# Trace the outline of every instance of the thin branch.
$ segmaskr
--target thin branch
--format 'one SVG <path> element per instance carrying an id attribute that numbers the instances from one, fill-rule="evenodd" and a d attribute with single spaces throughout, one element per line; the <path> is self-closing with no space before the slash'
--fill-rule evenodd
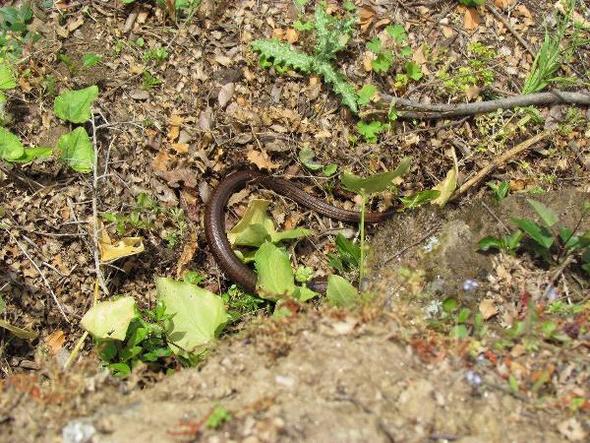
<path id="1" fill-rule="evenodd" d="M 552 91 L 508 97 L 499 99 L 469 103 L 453 104 L 435 104 L 423 103 L 401 98 L 394 97 L 386 94 L 382 94 L 383 100 L 382 107 L 393 107 L 398 113 L 399 118 L 410 119 L 439 119 L 460 117 L 492 112 L 498 109 L 505 109 L 529 106 L 540 106 L 560 104 L 570 104 L 584 106 L 590 106 L 590 92 L 575 92 L 556 90 Z M 388 109 L 376 109 L 365 111 L 359 115 L 364 118 L 369 115 L 388 113 Z"/>
<path id="2" fill-rule="evenodd" d="M 506 163 L 514 157 L 525 151 L 537 143 L 547 138 L 553 132 L 549 130 L 546 130 L 519 144 L 513 148 L 505 152 L 496 158 L 486 166 L 480 170 L 477 174 L 462 185 L 452 197 L 451 200 L 454 200 L 458 197 L 466 193 L 470 189 L 478 184 L 496 168 Z"/>
<path id="3" fill-rule="evenodd" d="M 51 287 L 44 273 L 14 235 L 10 231 L 9 229 L 1 225 L 0 225 L 8 234 L 12 240 L 16 243 L 17 246 L 29 261 L 41 277 L 45 285 L 49 291 L 51 295 L 61 314 L 67 323 L 71 323 L 70 322 L 64 310 L 55 293 Z"/>
<path id="4" fill-rule="evenodd" d="M 512 26 L 505 17 L 501 14 L 499 12 L 494 6 L 489 3 L 486 3 L 485 7 L 508 29 L 524 48 L 530 54 L 535 58 L 536 55 L 528 44 L 516 30 Z"/>

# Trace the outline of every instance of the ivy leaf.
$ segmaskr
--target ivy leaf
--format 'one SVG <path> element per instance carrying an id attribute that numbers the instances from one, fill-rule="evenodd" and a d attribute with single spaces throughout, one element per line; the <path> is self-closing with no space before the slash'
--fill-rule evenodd
<path id="1" fill-rule="evenodd" d="M 357 289 L 348 282 L 347 280 L 340 276 L 336 275 L 330 275 L 328 278 L 326 294 L 327 300 L 333 305 L 338 307 L 349 308 L 353 307 L 357 303 L 359 296 Z"/>
<path id="2" fill-rule="evenodd" d="M 20 140 L 16 135 L 2 127 L 0 127 L 0 160 L 13 161 L 23 156 L 24 152 L 24 148 Z"/>
<path id="3" fill-rule="evenodd" d="M 366 84 L 368 85 L 364 85 L 358 93 L 358 105 L 362 106 L 368 104 L 372 99 L 375 95 L 377 91 L 376 87 L 370 84 Z"/>
<path id="4" fill-rule="evenodd" d="M 121 341 L 125 339 L 128 327 L 131 322 L 137 315 L 135 309 L 135 302 L 133 297 L 122 297 L 116 300 L 99 302 L 90 309 L 83 317 L 81 321 L 81 326 L 96 338 L 103 339 L 109 339 Z"/>
<path id="5" fill-rule="evenodd" d="M 61 136 L 58 140 L 57 147 L 60 152 L 60 159 L 62 160 L 77 172 L 87 173 L 92 171 L 94 159 L 94 149 L 86 130 L 82 127 L 77 127 L 72 131 Z"/>
<path id="6" fill-rule="evenodd" d="M 292 296 L 295 291 L 294 275 L 291 266 L 289 258 L 286 252 L 269 242 L 264 242 L 255 254 L 255 264 L 258 276 L 257 283 L 257 293 L 263 298 L 275 301 L 285 297 Z"/>
<path id="7" fill-rule="evenodd" d="M 59 95 L 54 102 L 54 111 L 57 116 L 62 119 L 74 123 L 83 123 L 91 118 L 91 106 L 98 96 L 98 87 L 94 85 L 83 89 L 74 91 L 67 91 Z"/>
<path id="8" fill-rule="evenodd" d="M 530 205 L 540 217 L 545 225 L 548 227 L 555 225 L 558 221 L 558 217 L 556 213 L 541 202 L 531 199 L 527 199 L 527 201 Z"/>
<path id="9" fill-rule="evenodd" d="M 554 241 L 552 234 L 545 228 L 540 226 L 536 223 L 531 220 L 527 219 L 519 219 L 513 218 L 512 221 L 523 231 L 528 235 L 539 245 L 546 250 L 550 249 Z"/>
<path id="10" fill-rule="evenodd" d="M 399 24 L 394 24 L 396 25 L 388 25 L 385 29 L 385 30 L 389 35 L 391 37 L 398 43 L 401 43 L 407 40 L 408 37 L 404 27 L 403 26 Z"/>
<path id="11" fill-rule="evenodd" d="M 417 63 L 411 62 L 407 62 L 405 65 L 405 71 L 409 78 L 416 81 L 420 80 L 423 76 L 423 73 L 421 67 Z"/>
<path id="12" fill-rule="evenodd" d="M 360 177 L 351 173 L 345 172 L 342 177 L 341 181 L 344 186 L 345 187 L 353 192 L 360 193 L 370 194 L 384 191 L 387 188 L 392 185 L 392 181 L 396 178 L 405 175 L 409 170 L 411 163 L 411 157 L 404 157 L 401 161 L 397 168 L 393 171 L 389 171 L 372 175 L 368 177 Z"/>
<path id="13" fill-rule="evenodd" d="M 188 353 L 199 352 L 205 345 L 214 340 L 228 320 L 228 316 L 222 298 L 209 291 L 187 282 L 160 277 L 156 279 L 156 289 L 159 300 L 165 305 L 165 314 L 169 319 L 166 323 L 166 335 L 174 353 L 184 355 Z"/>
<path id="14" fill-rule="evenodd" d="M 400 200 L 406 209 L 413 209 L 433 200 L 439 197 L 441 191 L 435 190 L 424 190 L 407 197 L 401 197 Z"/>
<path id="15" fill-rule="evenodd" d="M 0 90 L 6 90 L 15 88 L 17 85 L 11 66 L 5 62 L 0 62 Z"/>

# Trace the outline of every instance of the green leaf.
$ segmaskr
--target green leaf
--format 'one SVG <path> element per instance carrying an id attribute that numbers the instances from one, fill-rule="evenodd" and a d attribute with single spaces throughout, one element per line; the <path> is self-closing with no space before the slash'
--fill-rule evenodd
<path id="1" fill-rule="evenodd" d="M 212 341 L 221 330 L 229 318 L 226 312 L 224 304 L 220 297 L 204 289 L 186 282 L 178 281 L 169 278 L 157 277 L 156 282 L 156 288 L 158 299 L 165 305 L 165 315 L 170 317 L 166 324 L 166 335 L 171 348 L 175 354 L 185 355 L 201 351 L 203 347 Z"/>
<path id="2" fill-rule="evenodd" d="M 270 202 L 266 200 L 259 199 L 255 199 L 250 202 L 246 211 L 240 220 L 228 233 L 228 241 L 234 246 L 248 246 L 257 247 L 269 239 L 272 232 L 274 232 L 274 226 L 273 222 L 267 214 L 267 209 Z"/>
<path id="3" fill-rule="evenodd" d="M 372 52 L 376 54 L 380 53 L 382 47 L 382 43 L 380 39 L 378 37 L 374 37 L 371 41 L 367 43 L 367 49 Z"/>
<path id="4" fill-rule="evenodd" d="M 312 268 L 305 266 L 299 265 L 295 272 L 295 279 L 298 283 L 302 283 L 307 282 L 313 277 L 314 272 Z M 1 309 L 0 312 L 1 314 Z"/>
<path id="5" fill-rule="evenodd" d="M 60 159 L 77 172 L 87 173 L 92 171 L 94 160 L 94 149 L 86 130 L 81 126 L 68 133 L 61 136 L 58 140 L 57 147 L 59 151 Z"/>
<path id="6" fill-rule="evenodd" d="M 252 49 L 256 52 L 260 53 L 266 60 L 273 61 L 274 64 L 283 65 L 299 70 L 306 73 L 310 73 L 313 62 L 313 57 L 295 49 L 291 44 L 279 41 L 278 39 L 272 39 L 270 40 L 255 40 L 251 45 Z"/>
<path id="7" fill-rule="evenodd" d="M 405 71 L 409 78 L 416 81 L 420 80 L 423 76 L 423 73 L 421 67 L 417 63 L 411 62 L 407 62 L 405 65 Z"/>
<path id="8" fill-rule="evenodd" d="M 486 0 L 459 0 L 459 3 L 469 7 L 474 7 L 479 6 L 484 4 Z"/>
<path id="9" fill-rule="evenodd" d="M 505 236 L 503 240 L 506 248 L 510 251 L 514 251 L 519 247 L 522 240 L 524 236 L 523 232 L 521 230 L 517 230 L 512 233 L 512 234 Z"/>
<path id="10" fill-rule="evenodd" d="M 277 243 L 286 240 L 296 239 L 305 237 L 310 235 L 313 232 L 309 229 L 300 227 L 282 231 L 272 232 L 270 237 L 273 243 Z"/>
<path id="11" fill-rule="evenodd" d="M 345 279 L 337 275 L 330 275 L 328 279 L 326 295 L 328 301 L 333 305 L 338 307 L 351 308 L 357 303 L 359 296 L 357 289 L 353 286 Z"/>
<path id="12" fill-rule="evenodd" d="M 86 67 L 92 67 L 96 65 L 102 60 L 102 56 L 99 55 L 94 53 L 86 53 L 88 54 L 84 54 L 82 58 L 83 64 Z"/>
<path id="13" fill-rule="evenodd" d="M 574 234 L 571 229 L 565 227 L 561 227 L 559 231 L 559 235 L 562 243 L 566 249 L 574 249 L 580 247 L 580 238 Z"/>
<path id="14" fill-rule="evenodd" d="M 231 415 L 224 407 L 220 406 L 216 406 L 213 411 L 209 415 L 205 423 L 208 428 L 213 429 L 217 429 L 223 424 L 231 419 Z"/>
<path id="15" fill-rule="evenodd" d="M 1 314 L 5 311 L 6 307 L 6 303 L 4 299 L 0 293 L 0 314 Z"/>
<path id="16" fill-rule="evenodd" d="M 2 127 L 0 127 L 0 160 L 13 161 L 23 156 L 24 152 L 24 148 L 19 138 L 14 134 Z"/>
<path id="17" fill-rule="evenodd" d="M 360 247 L 340 233 L 336 237 L 335 243 L 341 258 L 348 263 L 349 263 L 354 267 L 358 267 L 360 262 L 361 252 Z"/>
<path id="18" fill-rule="evenodd" d="M 493 249 L 502 250 L 504 247 L 504 242 L 500 239 L 494 236 L 487 236 L 478 241 L 479 250 L 483 251 L 487 251 Z"/>
<path id="19" fill-rule="evenodd" d="M 322 173 L 324 176 L 329 177 L 335 174 L 337 170 L 338 167 L 337 164 L 332 163 L 327 165 L 323 168 Z"/>
<path id="20" fill-rule="evenodd" d="M 494 198 L 498 201 L 500 201 L 507 197 L 510 187 L 509 182 L 505 181 L 503 181 L 498 183 L 489 182 L 488 185 L 492 190 L 494 194 Z"/>
<path id="21" fill-rule="evenodd" d="M 314 25 L 312 21 L 305 21 L 297 20 L 296 22 L 295 20 L 293 27 L 298 31 L 302 32 L 309 31 L 313 30 Z"/>
<path id="22" fill-rule="evenodd" d="M 388 25 L 385 29 L 385 30 L 397 43 L 401 43 L 407 40 L 408 37 L 406 32 L 403 26 L 399 24 L 394 24 L 396 25 Z"/>
<path id="23" fill-rule="evenodd" d="M 294 277 L 289 258 L 286 252 L 268 241 L 260 246 L 255 255 L 255 264 L 258 276 L 257 281 L 257 291 L 260 297 L 266 299 L 275 301 L 282 298 L 292 296 L 295 290 Z"/>
<path id="24" fill-rule="evenodd" d="M 545 338 L 551 338 L 552 335 L 556 332 L 558 324 L 553 321 L 544 321 L 541 326 L 542 332 Z"/>
<path id="25" fill-rule="evenodd" d="M 548 227 L 552 227 L 558 221 L 558 217 L 556 213 L 551 209 L 546 206 L 542 203 L 538 201 L 531 199 L 527 199 L 527 201 L 541 218 L 544 224 Z"/>
<path id="26" fill-rule="evenodd" d="M 79 90 L 65 92 L 56 97 L 54 104 L 54 111 L 57 116 L 62 119 L 74 123 L 83 123 L 91 118 L 91 106 L 98 96 L 99 91 L 97 86 L 94 85 L 89 87 Z"/>
<path id="27" fill-rule="evenodd" d="M 310 289 L 306 286 L 305 285 L 303 286 L 297 287 L 293 297 L 303 303 L 319 295 L 318 293 Z"/>
<path id="28" fill-rule="evenodd" d="M 469 308 L 462 308 L 459 313 L 457 317 L 457 322 L 460 323 L 465 323 L 469 318 L 471 312 Z"/>
<path id="29" fill-rule="evenodd" d="M 469 334 L 466 325 L 462 324 L 458 324 L 460 325 L 456 325 L 451 329 L 450 336 L 453 338 L 458 339 L 462 339 L 468 337 Z"/>
<path id="30" fill-rule="evenodd" d="M 552 234 L 545 228 L 540 226 L 536 223 L 528 219 L 519 219 L 513 218 L 512 221 L 523 231 L 528 235 L 539 245 L 546 250 L 550 249 L 554 241 Z"/>
<path id="31" fill-rule="evenodd" d="M 358 132 L 362 135 L 365 140 L 370 143 L 377 143 L 377 135 L 386 130 L 388 126 L 379 121 L 373 121 L 369 122 L 359 121 L 357 124 L 357 128 Z"/>
<path id="32" fill-rule="evenodd" d="M 120 377 L 126 377 L 131 374 L 131 369 L 129 365 L 125 363 L 113 363 L 108 365 L 108 367 L 111 372 L 113 376 Z"/>
<path id="33" fill-rule="evenodd" d="M 413 54 L 412 48 L 410 46 L 406 46 L 400 49 L 400 57 L 404 58 L 408 58 L 412 56 Z"/>
<path id="34" fill-rule="evenodd" d="M 312 171 L 316 171 L 322 169 L 323 165 L 315 161 L 315 153 L 312 149 L 308 147 L 303 147 L 299 153 L 299 159 L 306 168 Z"/>
<path id="35" fill-rule="evenodd" d="M 111 339 L 121 341 L 125 339 L 128 327 L 132 320 L 136 317 L 135 304 L 133 297 L 127 296 L 115 300 L 98 302 L 82 317 L 81 326 L 97 339 Z"/>
<path id="36" fill-rule="evenodd" d="M 359 90 L 358 95 L 358 105 L 362 106 L 368 104 L 375 95 L 377 91 L 376 87 L 370 84 L 366 84 Z"/>
<path id="37" fill-rule="evenodd" d="M 389 51 L 383 51 L 385 52 L 380 52 L 377 56 L 375 60 L 373 60 L 371 65 L 374 72 L 379 73 L 384 73 L 390 70 L 393 60 L 393 54 Z"/>
<path id="38" fill-rule="evenodd" d="M 15 88 L 17 85 L 16 80 L 13 73 L 12 67 L 8 63 L 4 62 L 0 62 L 0 90 L 7 90 Z"/>
<path id="39" fill-rule="evenodd" d="M 29 163 L 38 159 L 43 159 L 48 158 L 52 155 L 53 149 L 48 147 L 35 147 L 31 148 L 25 148 L 22 156 L 17 159 L 11 161 L 17 163 L 22 163 L 24 164 Z"/>
<path id="40" fill-rule="evenodd" d="M 448 298 L 443 301 L 442 306 L 443 310 L 448 314 L 452 313 L 457 310 L 459 305 L 458 304 L 457 300 L 453 298 Z"/>
<path id="41" fill-rule="evenodd" d="M 354 114 L 358 113 L 357 96 L 355 86 L 349 82 L 343 74 L 339 72 L 329 63 L 323 62 L 323 63 L 314 63 L 314 70 L 321 75 L 326 83 L 330 84 L 335 93 L 339 95 L 343 104 L 349 108 Z"/>
<path id="42" fill-rule="evenodd" d="M 376 174 L 366 177 L 360 177 L 348 172 L 344 172 L 341 181 L 344 187 L 345 187 L 353 192 L 360 193 L 371 194 L 381 192 L 391 186 L 394 179 L 403 176 L 408 172 L 411 165 L 411 157 L 404 157 L 401 161 L 396 170 Z"/>
<path id="43" fill-rule="evenodd" d="M 439 196 L 431 201 L 432 204 L 437 204 L 443 208 L 451 197 L 457 186 L 458 167 L 455 165 L 447 172 L 446 178 L 433 187 L 433 190 L 436 190 L 440 192 Z"/>
<path id="44" fill-rule="evenodd" d="M 433 190 L 424 190 L 407 197 L 400 197 L 400 200 L 406 209 L 412 209 L 418 207 L 439 197 L 441 191 Z"/>

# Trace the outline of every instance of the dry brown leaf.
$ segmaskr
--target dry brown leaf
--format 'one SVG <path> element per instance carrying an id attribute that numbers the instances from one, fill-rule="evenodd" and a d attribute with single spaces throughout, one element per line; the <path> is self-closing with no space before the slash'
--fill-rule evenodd
<path id="1" fill-rule="evenodd" d="M 182 126 L 184 122 L 184 118 L 183 117 L 176 114 L 172 114 L 169 120 L 169 125 L 172 126 Z"/>
<path id="2" fill-rule="evenodd" d="M 375 15 L 375 11 L 369 6 L 362 6 L 359 10 L 360 27 L 362 31 L 366 31 L 371 25 Z"/>
<path id="3" fill-rule="evenodd" d="M 194 229 L 190 229 L 190 238 L 184 243 L 183 250 L 177 262 L 176 270 L 176 274 L 177 280 L 181 278 L 187 266 L 192 260 L 198 248 L 198 237 Z"/>
<path id="4" fill-rule="evenodd" d="M 499 312 L 491 299 L 484 299 L 480 302 L 479 306 L 479 310 L 482 315 L 484 320 L 486 320 L 494 316 Z"/>
<path id="5" fill-rule="evenodd" d="M 248 161 L 255 165 L 261 169 L 269 169 L 269 170 L 278 168 L 279 166 L 278 164 L 271 161 L 269 156 L 266 152 L 260 151 L 252 150 L 248 152 L 247 157 Z"/>
<path id="6" fill-rule="evenodd" d="M 295 29 L 291 28 L 290 28 L 286 31 L 285 35 L 287 42 L 292 43 L 290 44 L 296 43 L 299 39 L 299 34 Z"/>
<path id="7" fill-rule="evenodd" d="M 167 135 L 168 140 L 172 142 L 173 141 L 175 141 L 178 137 L 180 132 L 180 128 L 177 126 L 173 126 L 169 128 Z"/>
<path id="8" fill-rule="evenodd" d="M 61 330 L 56 330 L 44 339 L 45 343 L 53 355 L 57 354 L 62 348 L 65 341 L 65 333 Z"/>
<path id="9" fill-rule="evenodd" d="M 168 153 L 164 151 L 160 151 L 154 158 L 152 162 L 152 166 L 154 170 L 159 171 L 166 171 L 168 170 L 168 166 L 170 159 L 170 157 Z"/>
<path id="10" fill-rule="evenodd" d="M 470 31 L 475 30 L 479 25 L 481 21 L 479 14 L 476 9 L 472 8 L 465 8 L 464 19 L 464 29 Z"/>
<path id="11" fill-rule="evenodd" d="M 176 152 L 180 154 L 184 154 L 188 153 L 189 145 L 190 144 L 184 143 L 172 143 L 171 146 Z"/>
<path id="12" fill-rule="evenodd" d="M 512 5 L 516 3 L 516 0 L 494 0 L 494 5 L 501 9 L 505 9 Z"/>
<path id="13" fill-rule="evenodd" d="M 515 11 L 515 15 L 518 15 L 528 19 L 532 19 L 532 15 L 528 8 L 523 4 L 520 4 L 516 6 Z"/>
<path id="14" fill-rule="evenodd" d="M 218 94 L 218 102 L 221 108 L 225 108 L 226 106 L 232 98 L 234 93 L 235 88 L 235 84 L 233 82 L 229 82 L 222 86 Z"/>
<path id="15" fill-rule="evenodd" d="M 470 86 L 465 89 L 465 93 L 466 97 L 470 100 L 472 100 L 476 99 L 479 95 L 481 90 L 478 86 L 474 85 Z"/>
<path id="16" fill-rule="evenodd" d="M 455 32 L 451 27 L 447 26 L 442 26 L 442 31 L 443 35 L 445 38 L 449 38 L 453 36 Z"/>
<path id="17" fill-rule="evenodd" d="M 566 438 L 570 441 L 584 441 L 587 435 L 582 426 L 579 422 L 575 417 L 571 417 L 558 424 L 557 428 L 560 433 Z"/>

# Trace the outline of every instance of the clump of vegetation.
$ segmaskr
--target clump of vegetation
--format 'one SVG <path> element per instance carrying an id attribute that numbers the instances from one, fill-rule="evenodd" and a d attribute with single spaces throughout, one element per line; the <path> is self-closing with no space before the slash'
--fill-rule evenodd
<path id="1" fill-rule="evenodd" d="M 23 51 L 23 47 L 36 41 L 40 38 L 39 34 L 28 31 L 28 24 L 32 21 L 33 13 L 31 7 L 26 1 L 17 7 L 4 6 L 0 8 L 0 60 L 5 59 L 14 60 L 21 56 Z"/>

